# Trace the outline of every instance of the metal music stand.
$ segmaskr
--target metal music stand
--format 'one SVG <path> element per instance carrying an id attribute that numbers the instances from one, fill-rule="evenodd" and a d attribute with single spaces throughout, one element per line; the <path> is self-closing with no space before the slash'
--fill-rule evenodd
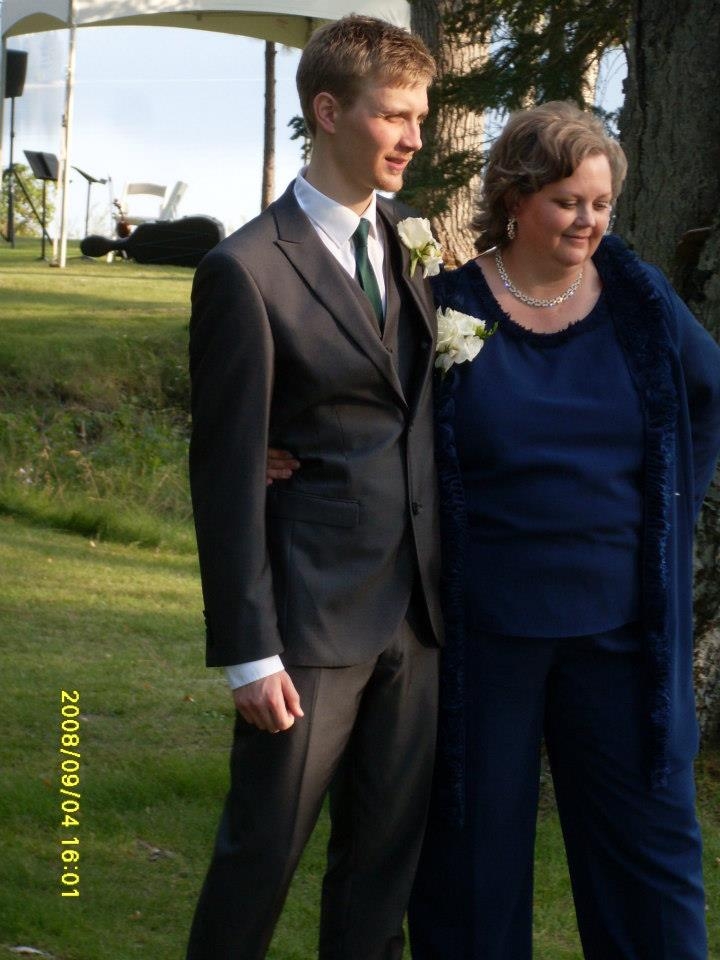
<path id="1" fill-rule="evenodd" d="M 45 241 L 51 242 L 46 229 L 46 197 L 47 181 L 56 182 L 59 174 L 59 166 L 57 158 L 54 154 L 24 150 L 25 155 L 31 168 L 34 177 L 42 181 L 43 185 L 42 192 L 42 214 L 40 218 L 32 206 L 33 211 L 40 221 L 42 230 L 41 253 L 40 259 L 45 259 Z"/>
<path id="2" fill-rule="evenodd" d="M 87 182 L 87 188 L 86 211 L 84 235 L 87 236 L 88 232 L 90 206 L 91 186 L 96 183 L 105 184 L 109 181 L 107 178 L 101 179 L 95 178 L 86 172 L 76 166 L 71 167 L 76 170 Z"/>

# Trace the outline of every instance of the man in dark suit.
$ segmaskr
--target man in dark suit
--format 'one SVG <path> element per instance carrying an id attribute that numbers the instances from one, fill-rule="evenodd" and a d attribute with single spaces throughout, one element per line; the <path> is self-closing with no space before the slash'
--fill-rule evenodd
<path id="1" fill-rule="evenodd" d="M 417 149 L 435 64 L 420 40 L 378 19 L 352 16 L 323 27 L 313 35 L 300 60 L 297 86 L 314 145 L 310 164 L 276 203 L 205 256 L 195 275 L 190 338 L 193 425 L 190 470 L 207 628 L 207 663 L 226 667 L 237 710 L 228 798 L 190 937 L 188 960 L 261 960 L 265 955 L 295 867 L 329 789 L 332 826 L 323 891 L 319 956 L 324 960 L 390 960 L 403 954 L 402 921 L 419 853 L 429 795 L 436 723 L 437 651 L 442 629 L 438 598 L 439 545 L 433 460 L 431 380 L 435 340 L 434 306 L 421 270 L 410 271 L 410 252 L 399 240 L 396 223 L 408 213 L 374 192 L 399 190 L 405 167 Z M 289 482 L 266 487 L 266 449 L 270 445 L 292 451 L 303 465 Z"/>

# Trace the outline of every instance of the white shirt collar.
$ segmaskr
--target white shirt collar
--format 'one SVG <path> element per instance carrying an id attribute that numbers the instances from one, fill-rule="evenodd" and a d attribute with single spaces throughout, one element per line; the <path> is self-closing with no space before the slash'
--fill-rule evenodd
<path id="1" fill-rule="evenodd" d="M 376 195 L 373 191 L 370 202 L 361 217 L 347 207 L 328 197 L 319 191 L 304 178 L 305 167 L 295 180 L 294 193 L 300 207 L 313 223 L 340 248 L 349 242 L 361 219 L 367 219 L 370 223 L 369 235 L 378 240 L 376 220 Z"/>

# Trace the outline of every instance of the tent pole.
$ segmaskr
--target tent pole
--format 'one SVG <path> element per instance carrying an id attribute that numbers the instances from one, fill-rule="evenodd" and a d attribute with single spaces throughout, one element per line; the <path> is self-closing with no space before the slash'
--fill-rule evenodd
<path id="1" fill-rule="evenodd" d="M 70 152 L 74 93 L 74 79 L 76 48 L 76 26 L 73 0 L 69 2 L 69 45 L 66 81 L 65 111 L 63 118 L 63 126 L 64 130 L 60 177 L 61 201 L 60 224 L 60 244 L 57 265 L 62 268 L 66 267 L 67 257 L 68 219 L 68 197 L 70 170 Z"/>
<path id="2" fill-rule="evenodd" d="M 4 173 L 3 160 L 4 121 L 5 69 L 6 71 L 6 39 L 3 35 L 0 45 L 0 174 Z M 4 182 L 0 176 L 0 194 L 4 188 Z"/>

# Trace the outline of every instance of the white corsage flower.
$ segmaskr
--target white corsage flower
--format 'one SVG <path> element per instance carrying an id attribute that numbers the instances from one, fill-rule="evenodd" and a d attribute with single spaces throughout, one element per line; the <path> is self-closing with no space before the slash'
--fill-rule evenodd
<path id="1" fill-rule="evenodd" d="M 438 308 L 437 313 L 438 331 L 435 366 L 441 370 L 443 375 L 455 364 L 474 360 L 485 342 L 495 331 L 495 326 L 488 332 L 485 322 L 475 317 L 460 312 L 451 308 Z"/>
<path id="2" fill-rule="evenodd" d="M 398 222 L 397 227 L 399 235 L 404 245 L 409 249 L 411 254 L 410 274 L 411 278 L 418 263 L 422 264 L 424 278 L 437 275 L 442 264 L 441 247 L 433 236 L 428 219 L 412 217 Z"/>

